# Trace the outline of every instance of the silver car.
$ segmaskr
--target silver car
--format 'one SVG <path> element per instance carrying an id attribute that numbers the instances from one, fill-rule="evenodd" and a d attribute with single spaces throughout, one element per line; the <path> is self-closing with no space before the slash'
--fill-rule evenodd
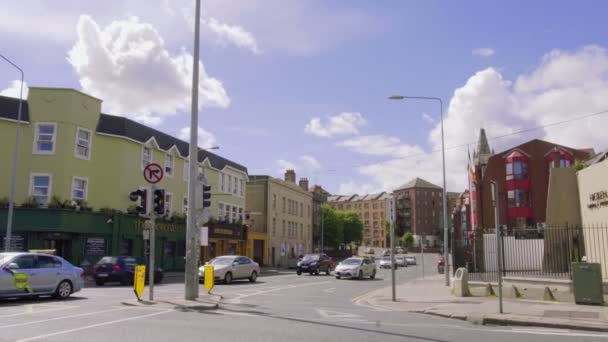
<path id="1" fill-rule="evenodd" d="M 209 261 L 206 265 L 214 265 L 214 280 L 218 281 L 222 281 L 227 284 L 231 283 L 233 280 L 242 279 L 247 279 L 251 282 L 256 282 L 257 278 L 260 273 L 260 269 L 259 264 L 244 256 L 220 256 Z M 204 282 L 204 266 L 200 266 L 198 274 L 200 283 Z"/>
<path id="2" fill-rule="evenodd" d="M 384 257 L 379 261 L 380 268 L 388 268 L 390 269 L 392 264 L 390 256 L 388 257 Z"/>
<path id="3" fill-rule="evenodd" d="M 397 255 L 396 257 L 395 255 L 395 263 L 397 267 L 407 267 L 407 264 L 405 256 L 401 255 Z"/>
<path id="4" fill-rule="evenodd" d="M 364 257 L 351 257 L 339 263 L 335 270 L 336 279 L 339 279 L 343 277 L 348 278 L 355 278 L 360 280 L 368 276 L 372 279 L 374 279 L 376 275 L 376 264 L 372 262 L 370 258 Z"/>
<path id="5" fill-rule="evenodd" d="M 11 298 L 37 296 L 53 296 L 59 299 L 64 299 L 70 296 L 71 294 L 81 290 L 84 286 L 84 269 L 72 265 L 72 264 L 60 257 L 41 253 L 32 253 L 18 252 L 16 253 L 0 253 L 0 297 L 5 298 Z"/>
<path id="6" fill-rule="evenodd" d="M 405 256 L 406 261 L 407 265 L 417 265 L 417 261 L 415 256 Z"/>

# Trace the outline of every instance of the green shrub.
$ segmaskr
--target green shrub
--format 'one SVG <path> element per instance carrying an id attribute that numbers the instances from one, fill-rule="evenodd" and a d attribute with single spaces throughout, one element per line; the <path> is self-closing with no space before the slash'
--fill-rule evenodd
<path id="1" fill-rule="evenodd" d="M 39 208 L 40 206 L 40 205 L 33 197 L 29 197 L 27 200 L 22 203 L 20 207 L 25 208 Z"/>
<path id="2" fill-rule="evenodd" d="M 2 197 L 4 198 L 0 198 L 0 208 L 8 208 L 10 203 L 8 198 L 6 197 Z"/>

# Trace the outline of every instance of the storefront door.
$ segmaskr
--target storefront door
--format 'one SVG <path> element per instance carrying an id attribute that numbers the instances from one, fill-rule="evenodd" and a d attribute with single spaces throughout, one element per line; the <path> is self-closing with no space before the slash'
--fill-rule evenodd
<path id="1" fill-rule="evenodd" d="M 48 250 L 55 250 L 55 254 L 67 260 L 72 260 L 72 255 L 71 240 L 65 239 L 45 239 L 43 242 L 43 249 Z"/>
<path id="2" fill-rule="evenodd" d="M 254 261 L 258 263 L 259 265 L 263 265 L 264 255 L 263 250 L 264 252 L 264 240 L 254 240 L 253 249 L 253 257 Z"/>

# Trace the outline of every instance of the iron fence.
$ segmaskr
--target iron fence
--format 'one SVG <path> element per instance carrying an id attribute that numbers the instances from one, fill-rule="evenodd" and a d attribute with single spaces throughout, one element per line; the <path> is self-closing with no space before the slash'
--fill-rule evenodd
<path id="1" fill-rule="evenodd" d="M 517 228 L 502 226 L 500 230 L 500 238 L 497 243 L 497 236 L 495 229 L 468 235 L 456 240 L 452 241 L 452 250 L 455 269 L 465 267 L 469 272 L 469 279 L 473 281 L 496 282 L 498 278 L 498 260 L 503 276 L 514 277 L 564 279 L 572 279 L 572 262 L 582 261 L 584 257 L 590 262 L 601 262 L 604 278 L 608 278 L 606 265 L 608 264 L 608 225 L 585 226 L 559 225 L 544 225 L 540 227 Z M 501 256 L 498 255 L 499 242 L 503 252 Z"/>

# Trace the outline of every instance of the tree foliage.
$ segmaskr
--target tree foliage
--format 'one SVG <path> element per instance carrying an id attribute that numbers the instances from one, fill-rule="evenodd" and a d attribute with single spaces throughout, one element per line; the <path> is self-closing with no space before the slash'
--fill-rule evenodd
<path id="1" fill-rule="evenodd" d="M 343 243 L 348 244 L 354 242 L 360 244 L 363 238 L 363 232 L 364 226 L 356 212 L 349 211 L 347 212 L 340 212 L 339 217 L 343 224 L 344 236 Z"/>
<path id="2" fill-rule="evenodd" d="M 400 239 L 400 242 L 402 246 L 411 247 L 414 241 L 414 239 L 413 235 L 410 231 L 406 231 Z"/>
<path id="3" fill-rule="evenodd" d="M 357 213 L 350 211 L 338 211 L 325 204 L 323 207 L 324 245 L 327 246 L 336 247 L 343 245 L 354 243 L 361 243 L 363 236 L 363 224 L 357 214 Z"/>

